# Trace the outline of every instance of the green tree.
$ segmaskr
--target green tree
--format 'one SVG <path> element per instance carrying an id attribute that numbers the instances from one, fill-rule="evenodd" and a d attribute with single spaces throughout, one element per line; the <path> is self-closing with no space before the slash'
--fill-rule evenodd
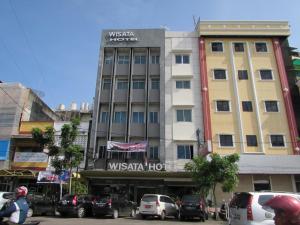
<path id="1" fill-rule="evenodd" d="M 203 157 L 196 157 L 190 162 L 185 165 L 185 170 L 191 173 L 193 181 L 195 182 L 200 193 L 205 197 L 207 196 L 210 190 L 212 191 L 215 208 L 215 212 L 217 212 L 217 201 L 215 192 L 217 184 L 221 184 L 222 190 L 225 192 L 230 192 L 234 190 L 238 183 L 238 177 L 237 175 L 238 171 L 238 167 L 237 163 L 239 159 L 239 155 L 235 154 L 229 155 L 222 157 L 218 154 L 212 153 L 209 160 Z"/>
<path id="2" fill-rule="evenodd" d="M 50 156 L 52 156 L 51 165 L 55 170 L 57 174 L 64 170 L 69 170 L 70 176 L 70 183 L 71 181 L 72 169 L 77 167 L 83 159 L 83 154 L 82 147 L 78 145 L 74 144 L 76 138 L 78 134 L 78 128 L 80 121 L 77 117 L 71 121 L 71 124 L 64 124 L 61 130 L 60 141 L 60 145 L 55 145 L 55 136 L 54 138 L 55 130 L 51 127 L 47 127 L 45 132 L 38 128 L 33 128 L 32 133 L 33 139 L 43 148 L 48 150 L 44 151 Z"/>

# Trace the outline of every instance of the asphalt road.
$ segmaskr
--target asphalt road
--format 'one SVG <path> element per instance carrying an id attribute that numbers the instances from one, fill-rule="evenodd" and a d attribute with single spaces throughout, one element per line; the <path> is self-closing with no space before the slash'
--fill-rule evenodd
<path id="1" fill-rule="evenodd" d="M 203 223 L 198 220 L 180 221 L 173 219 L 167 219 L 163 221 L 160 220 L 155 218 L 151 218 L 144 220 L 143 220 L 136 218 L 124 218 L 112 219 L 108 217 L 106 218 L 81 218 L 83 219 L 75 218 L 71 218 L 51 217 L 31 217 L 33 218 L 29 218 L 26 222 L 33 221 L 41 221 L 40 225 L 151 225 L 149 224 L 158 225 L 180 225 L 178 224 L 189 225 L 203 224 L 210 225 L 226 225 L 227 223 L 221 221 L 217 221 L 209 220 Z"/>

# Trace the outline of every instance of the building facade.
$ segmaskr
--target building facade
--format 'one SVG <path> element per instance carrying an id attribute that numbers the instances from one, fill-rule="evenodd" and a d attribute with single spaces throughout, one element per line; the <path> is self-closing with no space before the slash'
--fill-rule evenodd
<path id="1" fill-rule="evenodd" d="M 132 200 L 138 201 L 143 193 L 161 193 L 177 196 L 193 191 L 194 185 L 190 176 L 184 172 L 184 165 L 194 157 L 214 152 L 224 155 L 239 153 L 241 157 L 239 164 L 240 183 L 236 190 L 243 191 L 271 190 L 278 191 L 299 191 L 299 147 L 298 134 L 288 79 L 289 48 L 287 38 L 290 34 L 288 22 L 236 22 L 228 21 L 212 22 L 198 22 L 195 32 L 173 32 L 160 29 L 122 30 L 104 30 L 102 36 L 90 144 L 88 154 L 88 170 L 81 172 L 89 180 L 89 186 L 92 193 L 100 192 L 106 188 L 112 191 L 126 192 Z M 145 143 L 141 152 L 132 152 L 128 146 Z M 230 194 L 225 195 L 219 190 L 219 199 L 230 198 Z"/>

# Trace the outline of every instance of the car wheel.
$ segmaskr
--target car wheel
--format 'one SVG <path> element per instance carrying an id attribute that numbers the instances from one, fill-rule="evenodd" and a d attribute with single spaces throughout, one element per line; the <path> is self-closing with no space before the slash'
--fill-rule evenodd
<path id="1" fill-rule="evenodd" d="M 166 215 L 164 210 L 163 212 L 162 210 L 160 217 L 161 220 L 165 220 Z"/>
<path id="2" fill-rule="evenodd" d="M 180 216 L 180 220 L 183 221 L 185 220 L 185 217 L 181 215 Z"/>
<path id="3" fill-rule="evenodd" d="M 82 207 L 80 207 L 77 212 L 77 214 L 78 218 L 82 218 L 86 216 L 85 215 L 86 213 L 84 208 Z"/>
<path id="4" fill-rule="evenodd" d="M 33 216 L 33 209 L 31 208 L 29 208 L 27 214 L 27 216 L 28 218 Z"/>
<path id="5" fill-rule="evenodd" d="M 130 215 L 130 217 L 134 217 L 132 218 L 136 217 L 136 210 L 134 209 L 132 209 Z"/>
<path id="6" fill-rule="evenodd" d="M 119 215 L 118 214 L 118 210 L 114 209 L 113 212 L 112 218 L 115 219 L 117 219 Z"/>

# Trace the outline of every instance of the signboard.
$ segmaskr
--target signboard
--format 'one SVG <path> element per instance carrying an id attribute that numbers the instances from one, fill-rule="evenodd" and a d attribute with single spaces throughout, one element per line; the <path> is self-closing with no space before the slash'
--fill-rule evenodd
<path id="1" fill-rule="evenodd" d="M 46 162 L 47 164 L 48 160 L 48 155 L 42 152 L 15 152 L 14 162 Z"/>
<path id="2" fill-rule="evenodd" d="M 146 152 L 147 146 L 147 141 L 140 142 L 134 143 L 124 143 L 120 142 L 108 141 L 107 144 L 107 151 L 116 152 Z"/>
<path id="3" fill-rule="evenodd" d="M 148 163 L 148 165 L 145 165 L 141 163 L 108 163 L 108 170 L 126 171 L 161 171 L 165 170 L 165 164 L 161 163 Z"/>
<path id="4" fill-rule="evenodd" d="M 134 32 L 130 31 L 119 31 L 121 32 L 115 31 L 117 32 L 113 31 L 115 32 L 109 32 L 107 37 L 105 38 L 110 42 L 133 42 L 138 41 L 138 38 L 136 37 Z"/>
<path id="5" fill-rule="evenodd" d="M 40 171 L 38 175 L 37 182 L 38 183 L 63 183 L 69 180 L 70 179 L 70 175 L 68 171 L 64 171 L 60 173 L 62 174 L 56 174 L 52 171 Z"/>
<path id="6" fill-rule="evenodd" d="M 0 140 L 0 160 L 7 160 L 7 158 L 9 150 L 10 144 L 10 140 Z"/>

